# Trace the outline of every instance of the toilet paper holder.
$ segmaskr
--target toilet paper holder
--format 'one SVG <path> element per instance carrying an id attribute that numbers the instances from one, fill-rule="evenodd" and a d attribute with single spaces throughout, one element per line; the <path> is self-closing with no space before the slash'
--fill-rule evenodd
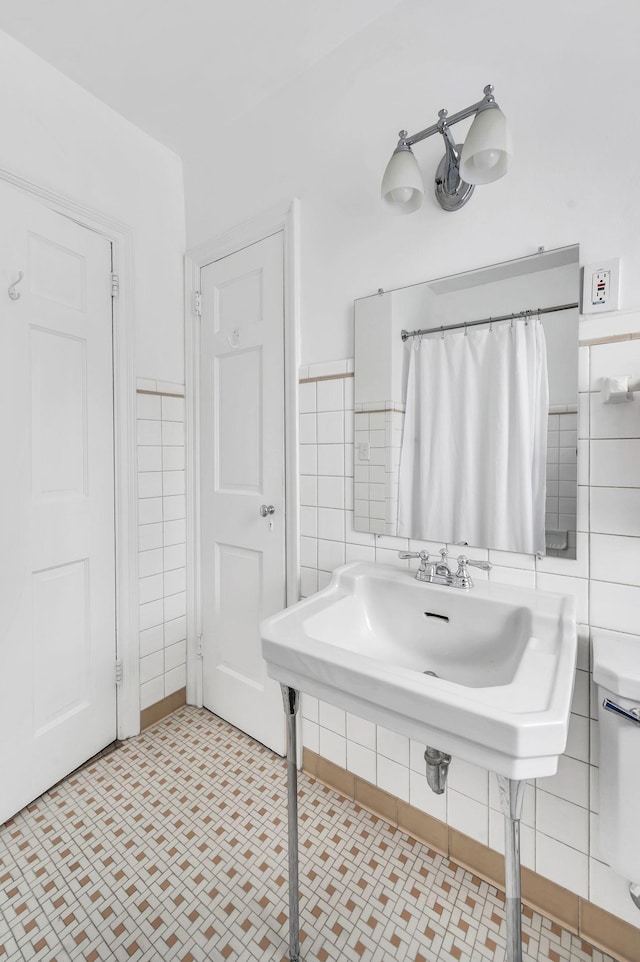
<path id="1" fill-rule="evenodd" d="M 619 715 L 629 721 L 640 726 L 640 708 L 625 709 L 607 697 L 605 697 L 602 704 L 605 709 Z"/>
<path id="2" fill-rule="evenodd" d="M 611 376 L 601 377 L 600 388 L 601 399 L 603 403 L 616 403 L 633 401 L 633 391 L 640 391 L 640 380 L 633 381 L 630 375 L 617 375 Z"/>

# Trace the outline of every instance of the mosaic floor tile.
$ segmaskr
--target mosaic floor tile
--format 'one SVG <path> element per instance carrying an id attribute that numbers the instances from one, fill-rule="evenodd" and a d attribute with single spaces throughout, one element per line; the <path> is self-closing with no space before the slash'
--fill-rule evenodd
<path id="1" fill-rule="evenodd" d="M 61 782 L 0 829 L 0 962 L 287 962 L 286 778 L 284 761 L 205 710 L 186 707 Z M 303 774 L 299 778 L 302 960 L 308 962 L 500 962 L 504 959 L 505 927 L 502 896 L 496 889 Z M 527 908 L 523 920 L 525 962 L 614 962 L 610 958 Z"/>

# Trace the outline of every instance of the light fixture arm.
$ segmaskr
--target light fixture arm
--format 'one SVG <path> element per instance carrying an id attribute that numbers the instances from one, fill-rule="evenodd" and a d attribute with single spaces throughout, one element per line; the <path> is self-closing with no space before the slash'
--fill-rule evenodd
<path id="1" fill-rule="evenodd" d="M 434 124 L 414 134 L 409 135 L 404 130 L 399 132 L 399 138 L 398 147 L 410 147 L 437 133 L 444 134 L 446 130 L 457 123 L 470 117 L 485 109 L 498 106 L 493 95 L 494 86 L 490 84 L 484 87 L 484 96 L 482 100 L 449 116 L 446 110 L 440 110 L 439 115 L 439 120 Z"/>
<path id="2" fill-rule="evenodd" d="M 440 120 L 438 126 L 439 130 L 443 137 L 445 146 L 446 160 L 446 168 L 444 176 L 444 188 L 446 192 L 454 192 L 456 189 L 460 180 L 459 169 L 460 159 L 461 153 L 450 130 L 449 124 L 446 121 L 447 111 L 443 109 L 439 113 Z"/>

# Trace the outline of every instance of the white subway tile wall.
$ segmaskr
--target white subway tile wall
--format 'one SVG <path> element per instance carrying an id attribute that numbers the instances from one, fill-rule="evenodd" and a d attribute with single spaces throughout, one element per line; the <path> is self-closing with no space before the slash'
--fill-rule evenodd
<path id="1" fill-rule="evenodd" d="M 561 529 L 577 518 L 577 560 L 549 556 L 544 559 L 492 550 L 468 549 L 492 562 L 491 580 L 575 595 L 579 625 L 579 656 L 568 742 L 556 775 L 527 785 L 522 833 L 523 864 L 636 926 L 640 920 L 627 892 L 627 883 L 606 865 L 598 849 L 597 694 L 590 678 L 590 627 L 634 634 L 640 646 L 640 394 L 630 404 L 602 405 L 599 393 L 599 377 L 620 371 L 640 372 L 640 336 L 623 342 L 580 347 L 580 392 L 578 413 L 552 414 L 553 448 L 557 453 L 553 511 L 553 527 Z M 301 438 L 301 596 L 306 596 L 327 585 L 332 571 L 345 561 L 372 561 L 410 566 L 397 558 L 398 551 L 419 549 L 424 543 L 390 536 L 384 527 L 377 533 L 354 531 L 354 514 L 372 519 L 371 506 L 378 492 L 387 500 L 385 460 L 357 460 L 353 477 L 354 442 L 386 443 L 386 429 L 371 425 L 371 412 L 357 412 L 354 436 L 353 380 L 343 373 L 353 369 L 351 362 L 323 363 L 322 377 L 341 374 L 342 378 L 300 384 Z M 475 766 L 453 759 L 447 791 L 438 797 L 428 789 L 424 773 L 423 746 L 412 742 L 408 747 L 400 736 L 303 695 L 303 737 L 305 746 L 500 852 L 503 848 L 503 828 L 495 777 Z M 570 488 L 576 471 L 567 453 L 578 446 L 578 498 Z M 426 542 L 429 551 L 441 546 Z"/>
<path id="2" fill-rule="evenodd" d="M 359 404 L 352 419 L 348 418 L 345 423 L 353 425 L 354 455 L 354 473 L 353 506 L 355 524 L 358 530 L 379 534 L 391 535 L 396 531 L 397 523 L 400 453 L 404 416 L 404 405 L 397 401 L 387 400 L 373 403 Z"/>
<path id="3" fill-rule="evenodd" d="M 575 554 L 576 544 L 576 526 L 577 504 L 576 492 L 578 435 L 578 412 L 569 411 L 550 413 L 548 419 L 547 450 L 547 486 L 545 526 L 547 530 L 547 556 L 564 557 L 567 550 Z M 582 408 L 588 412 L 588 398 L 582 399 Z M 558 538 L 563 547 L 552 547 Z M 582 426 L 588 428 L 588 422 Z"/>
<path id="4" fill-rule="evenodd" d="M 185 579 L 186 575 L 184 409 L 184 385 L 145 380 L 138 382 L 137 416 L 138 517 L 140 680 L 140 705 L 141 711 L 186 686 L 186 622 Z"/>
<path id="5" fill-rule="evenodd" d="M 405 405 L 398 401 L 383 400 L 356 405 L 354 413 L 354 476 L 353 499 L 354 521 L 357 530 L 378 534 L 393 535 L 397 526 L 399 471 Z M 564 557 L 568 551 L 575 555 L 577 502 L 576 493 L 578 434 L 578 412 L 574 410 L 556 410 L 548 416 L 546 525 L 548 557 Z M 326 442 L 335 443 L 344 433 L 343 425 L 335 420 L 330 431 L 320 429 L 327 417 L 336 417 L 337 411 L 329 415 L 309 412 L 300 416 L 300 442 Z M 584 411 L 589 412 L 588 399 L 585 395 Z"/>

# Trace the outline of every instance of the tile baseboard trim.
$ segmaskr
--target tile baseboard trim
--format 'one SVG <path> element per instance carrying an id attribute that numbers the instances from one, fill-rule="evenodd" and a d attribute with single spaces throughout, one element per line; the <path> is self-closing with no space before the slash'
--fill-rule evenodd
<path id="1" fill-rule="evenodd" d="M 598 906 L 586 900 L 580 899 L 580 921 L 581 935 L 585 940 L 609 954 L 617 955 L 625 961 L 636 962 L 640 957 L 640 940 L 638 936 L 638 931 L 634 926 L 619 919 Z"/>
<path id="2" fill-rule="evenodd" d="M 185 394 L 174 393 L 162 391 L 143 389 L 138 388 L 136 391 L 137 394 L 146 395 L 165 397 L 180 398 L 184 398 Z"/>
<path id="3" fill-rule="evenodd" d="M 331 380 L 353 378 L 355 373 L 349 372 L 347 373 L 339 373 L 302 378 L 299 379 L 299 384 L 312 383 Z"/>
<path id="4" fill-rule="evenodd" d="M 396 413 L 404 415 L 406 413 L 404 409 L 393 407 L 391 408 L 381 408 L 369 409 L 362 411 L 355 411 L 354 413 L 356 417 L 359 415 L 378 413 L 388 414 L 391 413 Z"/>
<path id="5" fill-rule="evenodd" d="M 612 335 L 589 339 L 579 340 L 579 346 L 593 346 L 630 340 L 634 340 L 640 338 L 640 332 L 632 332 L 624 334 Z"/>
<path id="6" fill-rule="evenodd" d="M 186 705 L 186 687 L 184 687 L 141 711 L 140 716 L 140 729 L 142 731 L 171 714 L 179 708 Z"/>
<path id="7" fill-rule="evenodd" d="M 304 747 L 302 768 L 306 773 L 385 821 L 499 888 L 504 890 L 504 860 L 501 854 L 335 764 Z M 638 929 L 585 899 L 523 866 L 521 880 L 524 912 L 533 909 L 605 952 L 625 962 L 640 962 L 640 933 Z"/>

